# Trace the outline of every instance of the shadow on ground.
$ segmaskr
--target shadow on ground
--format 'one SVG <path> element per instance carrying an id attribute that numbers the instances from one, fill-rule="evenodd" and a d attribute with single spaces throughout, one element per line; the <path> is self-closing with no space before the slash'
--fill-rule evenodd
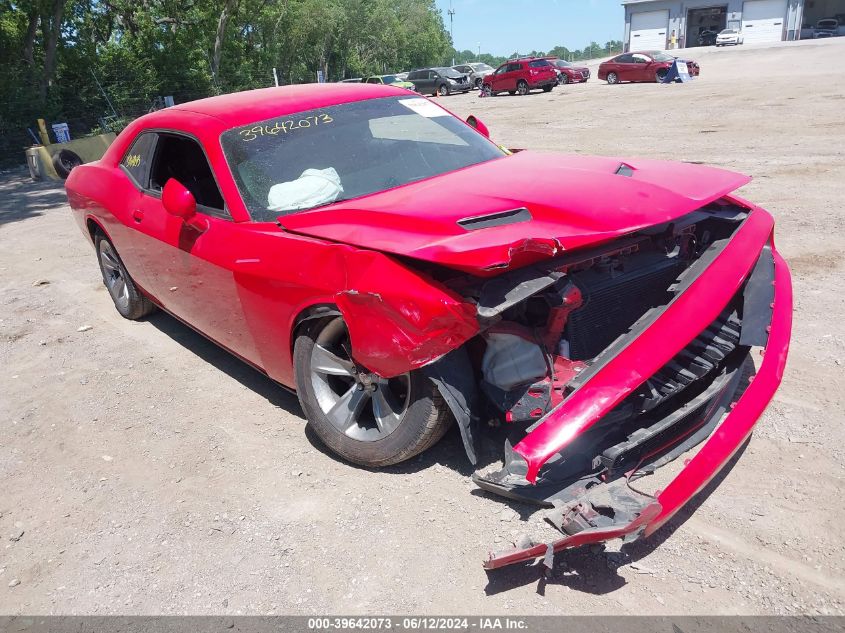
<path id="1" fill-rule="evenodd" d="M 62 181 L 44 181 L 38 182 L 32 181 L 27 170 L 15 170 L 10 172 L 0 173 L 0 225 L 6 224 L 39 216 L 50 210 L 68 203 Z"/>

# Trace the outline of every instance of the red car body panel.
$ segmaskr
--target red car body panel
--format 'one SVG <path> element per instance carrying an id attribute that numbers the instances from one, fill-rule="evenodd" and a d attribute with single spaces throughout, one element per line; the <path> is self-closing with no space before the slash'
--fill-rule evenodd
<path id="1" fill-rule="evenodd" d="M 541 467 L 546 461 L 599 419 L 670 360 L 715 319 L 749 274 L 758 259 L 760 251 L 772 234 L 773 220 L 769 214 L 758 208 L 753 211 L 735 237 L 688 290 L 677 296 L 657 320 L 609 362 L 581 388 L 572 393 L 559 407 L 548 413 L 538 426 L 515 446 L 514 450 L 525 458 L 528 464 L 527 480 L 534 482 Z"/>
<path id="2" fill-rule="evenodd" d="M 505 269 L 552 257 L 560 252 L 606 241 L 651 225 L 680 217 L 749 182 L 749 177 L 723 170 L 691 164 L 644 160 L 626 161 L 634 169 L 630 179 L 615 175 L 622 161 L 612 158 L 555 155 L 553 160 L 547 155 L 527 151 L 395 189 L 279 219 L 287 230 L 320 238 L 432 262 L 482 276 L 494 275 Z M 458 224 L 458 220 L 526 207 L 532 220 L 469 232 Z M 460 202 L 443 202 L 443 187 L 462 192 Z"/>
<path id="3" fill-rule="evenodd" d="M 768 344 L 763 355 L 763 360 L 755 378 L 729 413 L 698 452 L 664 490 L 659 493 L 655 502 L 645 508 L 639 516 L 629 524 L 608 529 L 586 530 L 549 544 L 539 544 L 524 548 L 517 548 L 491 555 L 483 564 L 487 570 L 544 557 L 550 547 L 556 552 L 582 545 L 598 543 L 638 532 L 648 536 L 654 533 L 717 475 L 750 435 L 754 425 L 771 400 L 782 379 L 787 359 L 792 323 L 792 286 L 787 264 L 778 253 L 774 251 L 775 267 L 775 299 Z"/>

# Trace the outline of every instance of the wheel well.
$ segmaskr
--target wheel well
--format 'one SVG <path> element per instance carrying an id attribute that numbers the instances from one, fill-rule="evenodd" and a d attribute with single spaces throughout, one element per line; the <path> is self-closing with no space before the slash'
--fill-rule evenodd
<path id="1" fill-rule="evenodd" d="M 105 232 L 96 221 L 89 217 L 86 221 L 86 225 L 92 242 L 94 242 L 96 237 L 97 232 L 99 232 L 106 236 Z"/>
<path id="2" fill-rule="evenodd" d="M 318 304 L 307 308 L 300 312 L 295 321 L 291 333 L 290 348 L 292 353 L 296 340 L 300 335 L 310 331 L 314 328 L 319 327 L 320 323 L 331 317 L 342 316 L 341 313 L 334 304 Z"/>

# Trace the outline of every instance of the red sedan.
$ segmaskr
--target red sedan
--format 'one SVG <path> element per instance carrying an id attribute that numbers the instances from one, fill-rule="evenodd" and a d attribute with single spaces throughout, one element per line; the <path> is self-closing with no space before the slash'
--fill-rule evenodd
<path id="1" fill-rule="evenodd" d="M 562 537 L 551 545 L 531 543 L 488 559 L 489 569 L 574 546 L 653 532 L 711 479 L 745 440 L 781 381 L 792 326 L 790 273 L 774 246 L 772 217 L 763 209 L 730 193 L 750 180 L 736 173 L 690 164 L 523 152 L 514 155 L 491 142 L 480 120 L 470 126 L 433 102 L 388 85 L 320 84 L 258 90 L 178 105 L 141 117 L 125 129 L 100 161 L 74 168 L 65 184 L 75 219 L 94 248 L 105 285 L 120 315 L 138 320 L 161 307 L 297 394 L 307 421 L 326 445 L 346 460 L 372 467 L 395 464 L 431 447 L 456 422 L 470 463 L 478 463 L 480 436 L 494 431 L 481 421 L 499 419 L 508 436 L 501 470 L 474 477 L 479 487 L 508 497 L 556 507 Z M 669 462 L 683 466 L 655 497 L 636 493 L 632 481 Z M 750 353 L 765 352 L 752 384 Z M 676 459 L 700 445 L 692 459 Z"/>
<path id="2" fill-rule="evenodd" d="M 661 82 L 676 59 L 676 58 L 666 53 L 658 51 L 649 51 L 645 52 L 634 52 L 621 54 L 599 65 L 598 76 L 599 80 L 605 80 L 610 84 L 616 84 L 624 81 L 631 82 Z M 698 64 L 693 61 L 686 61 L 690 76 L 698 76 L 700 72 Z"/>

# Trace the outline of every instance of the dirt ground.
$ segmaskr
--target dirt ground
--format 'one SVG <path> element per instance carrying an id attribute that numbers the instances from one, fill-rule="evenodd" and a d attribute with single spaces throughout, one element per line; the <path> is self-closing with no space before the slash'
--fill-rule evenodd
<path id="1" fill-rule="evenodd" d="M 537 568 L 511 568 L 487 575 L 480 566 L 487 551 L 535 528 L 521 520 L 532 512 L 476 492 L 455 430 L 434 449 L 408 463 L 376 473 L 353 467 L 328 456 L 306 428 L 296 398 L 163 313 L 137 324 L 118 317 L 101 282 L 92 250 L 73 223 L 61 187 L 31 184 L 19 170 L 0 177 L 0 613 L 83 614 L 455 613 L 470 614 L 845 614 L 845 552 L 843 488 L 845 431 L 845 302 L 843 212 L 845 193 L 845 78 L 844 39 L 691 52 L 702 65 L 702 77 L 690 85 L 607 85 L 597 81 L 524 97 L 449 96 L 443 103 L 462 116 L 475 112 L 507 147 L 699 161 L 754 175 L 742 194 L 771 210 L 778 220 L 777 242 L 793 269 L 796 298 L 794 337 L 786 379 L 747 447 L 728 473 L 652 539 L 600 552 L 579 551 L 560 554 L 552 578 L 541 579 Z"/>

